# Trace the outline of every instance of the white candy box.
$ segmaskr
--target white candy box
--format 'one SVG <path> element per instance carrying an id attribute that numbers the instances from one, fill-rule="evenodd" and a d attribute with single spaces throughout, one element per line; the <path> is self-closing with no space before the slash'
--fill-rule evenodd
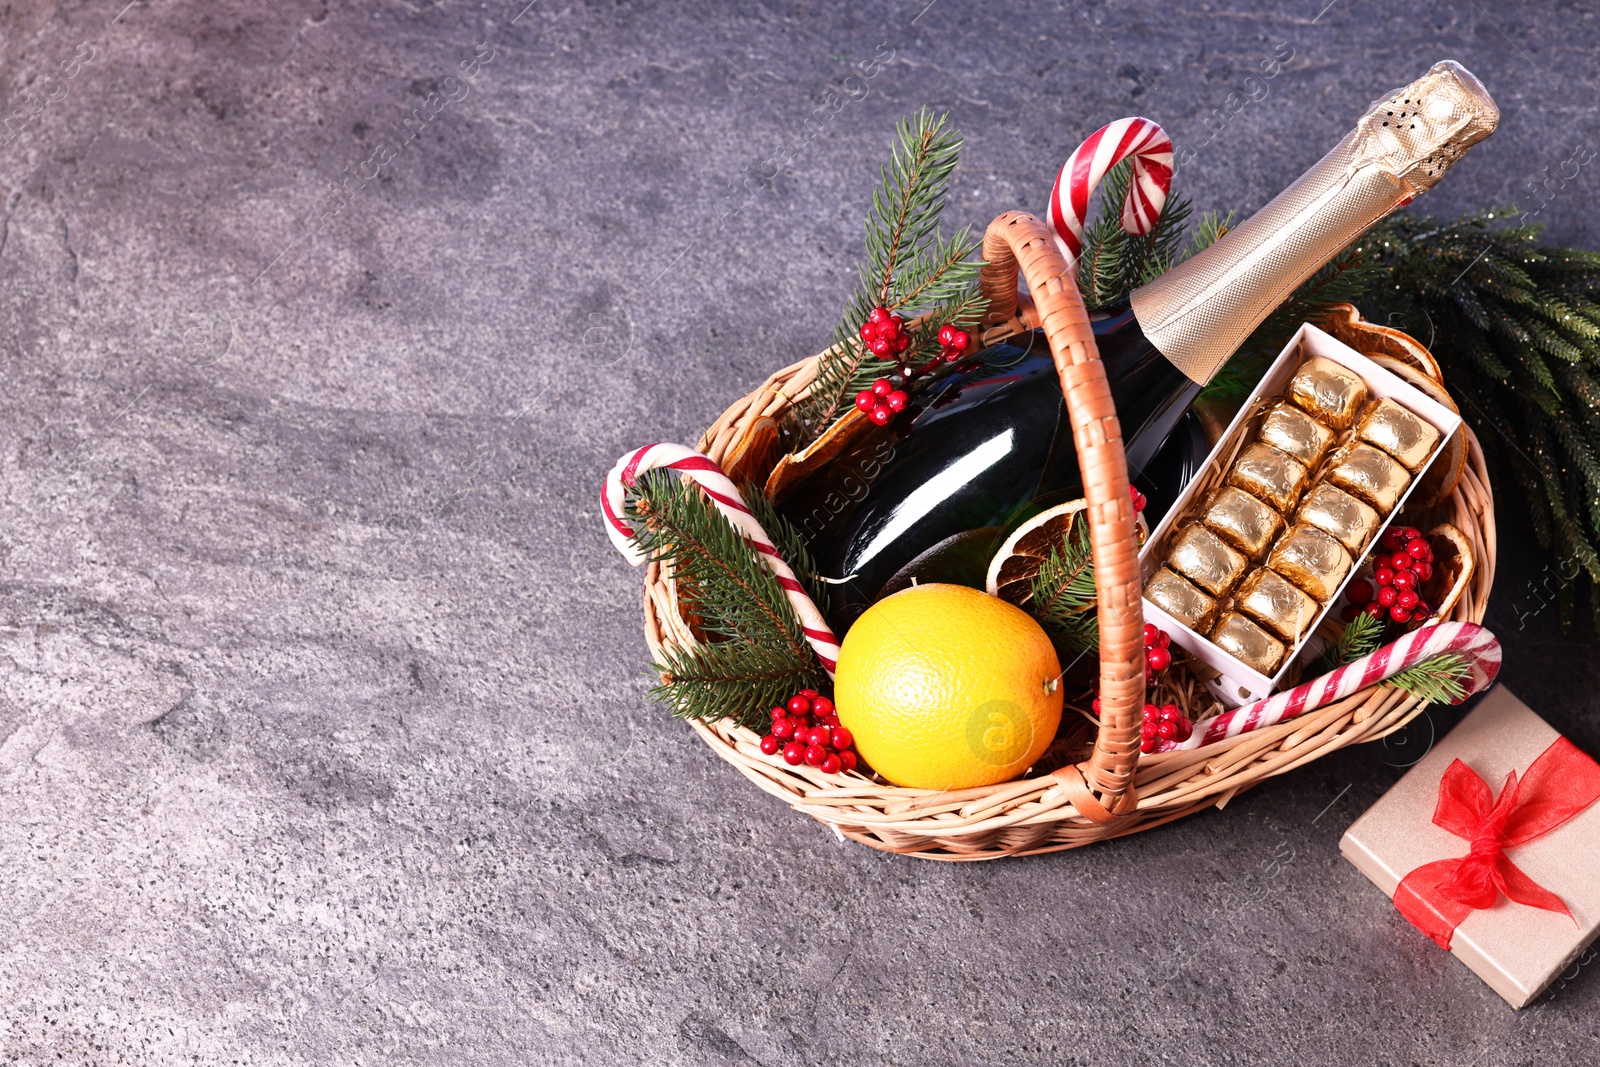
<path id="1" fill-rule="evenodd" d="M 1210 453 L 1204 465 L 1147 540 L 1140 553 L 1142 578 L 1147 583 L 1165 561 L 1172 535 L 1191 521 L 1191 513 L 1222 483 L 1235 456 L 1254 439 L 1263 412 L 1285 394 L 1289 382 L 1307 358 L 1318 355 L 1353 371 L 1365 382 L 1371 399 L 1390 398 L 1438 429 L 1440 437 L 1428 459 L 1416 469 L 1404 493 L 1361 552 L 1333 597 L 1329 599 L 1299 642 L 1289 649 L 1277 671 L 1270 677 L 1250 667 L 1147 600 L 1143 604 L 1145 619 L 1161 627 L 1186 652 L 1218 673 L 1206 685 L 1226 707 L 1236 707 L 1270 695 L 1302 652 L 1318 650 L 1324 642 L 1313 635 L 1342 596 L 1344 585 L 1359 572 L 1394 518 L 1404 510 L 1407 500 L 1458 427 L 1462 418 L 1407 382 L 1315 326 L 1304 323 L 1280 353 Z M 1229 597 L 1224 596 L 1218 610 L 1225 610 Z"/>

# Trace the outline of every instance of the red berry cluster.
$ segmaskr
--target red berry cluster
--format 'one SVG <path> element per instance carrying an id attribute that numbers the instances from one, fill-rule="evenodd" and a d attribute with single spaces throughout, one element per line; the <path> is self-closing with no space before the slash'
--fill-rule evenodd
<path id="1" fill-rule="evenodd" d="M 1141 743 L 1141 751 L 1147 753 L 1154 752 L 1161 741 L 1184 741 L 1192 734 L 1192 724 L 1173 703 L 1159 707 L 1147 703 L 1144 708 Z M 1156 674 L 1171 667 L 1170 636 L 1154 624 L 1146 623 L 1143 630 L 1147 685 L 1153 684 Z M 1093 712 L 1098 716 L 1101 710 L 1101 699 L 1097 696 L 1092 703 Z"/>
<path id="2" fill-rule="evenodd" d="M 1161 742 L 1183 742 L 1192 735 L 1193 723 L 1173 704 L 1165 704 L 1158 709 L 1155 704 L 1145 704 L 1141 736 L 1141 753 L 1151 753 L 1156 751 Z"/>
<path id="3" fill-rule="evenodd" d="M 909 404 L 909 396 L 902 387 L 944 362 L 953 362 L 959 359 L 970 343 L 970 334 L 947 323 L 938 332 L 941 353 L 920 368 L 909 364 L 901 364 L 897 369 L 901 382 L 899 387 L 889 378 L 878 379 L 870 388 L 857 393 L 855 406 L 877 425 L 886 425 Z M 910 335 L 905 332 L 903 320 L 880 306 L 873 309 L 867 322 L 862 325 L 860 332 L 869 349 L 881 359 L 894 359 L 910 345 Z"/>
<path id="4" fill-rule="evenodd" d="M 945 324 L 940 330 L 937 336 L 941 349 L 940 359 L 945 362 L 955 362 L 965 353 L 970 342 L 970 336 L 967 331 L 962 330 L 951 324 Z"/>
<path id="5" fill-rule="evenodd" d="M 1426 618 L 1433 610 L 1420 598 L 1420 589 L 1433 575 L 1433 550 L 1424 536 L 1414 527 L 1392 527 L 1386 531 L 1380 544 L 1380 551 L 1374 555 L 1373 580 L 1355 579 L 1347 588 L 1349 603 L 1341 613 L 1347 622 L 1364 612 L 1377 618 L 1404 624 L 1416 618 Z"/>
<path id="6" fill-rule="evenodd" d="M 873 354 L 883 359 L 893 359 L 910 346 L 911 338 L 901 317 L 890 313 L 886 308 L 880 306 L 872 309 L 867 320 L 860 328 L 860 336 Z"/>
<path id="7" fill-rule="evenodd" d="M 910 363 L 901 364 L 897 369 L 902 381 L 907 383 L 927 374 L 942 363 L 953 363 L 959 360 L 966 351 L 970 342 L 970 334 L 947 323 L 939 331 L 937 336 L 941 349 L 940 353 L 918 368 Z"/>
<path id="8" fill-rule="evenodd" d="M 1193 724 L 1174 703 L 1158 706 L 1148 703 L 1144 705 L 1141 732 L 1141 752 L 1154 753 L 1162 741 L 1181 742 L 1192 736 Z M 1094 713 L 1098 716 L 1101 709 L 1101 700 L 1096 696 L 1092 705 Z"/>
<path id="9" fill-rule="evenodd" d="M 1170 636 L 1154 624 L 1146 623 L 1143 632 L 1146 668 L 1146 683 L 1153 683 L 1155 674 L 1166 669 L 1171 665 L 1172 657 L 1170 650 Z"/>
<path id="10" fill-rule="evenodd" d="M 803 763 L 829 774 L 856 770 L 858 760 L 850 731 L 840 725 L 833 701 L 808 688 L 790 698 L 786 704 L 771 709 L 771 731 L 760 740 L 761 751 L 768 755 L 781 754 L 786 763 L 795 767 Z"/>
<path id="11" fill-rule="evenodd" d="M 887 425 L 897 413 L 905 409 L 909 402 L 909 396 L 905 391 L 895 388 L 889 378 L 878 379 L 869 389 L 859 392 L 855 401 L 857 408 L 864 412 L 871 421 L 880 426 Z"/>
<path id="12" fill-rule="evenodd" d="M 1130 483 L 1129 488 L 1132 505 L 1134 511 L 1136 515 L 1144 510 L 1148 502 L 1146 496 L 1139 491 L 1134 485 Z"/>

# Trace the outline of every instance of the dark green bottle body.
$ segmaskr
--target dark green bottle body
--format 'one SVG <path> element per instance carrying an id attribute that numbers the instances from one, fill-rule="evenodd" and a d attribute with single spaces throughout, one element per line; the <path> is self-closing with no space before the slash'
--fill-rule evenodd
<path id="1" fill-rule="evenodd" d="M 948 379 L 920 400 L 912 416 L 870 433 L 806 484 L 781 510 L 807 537 L 822 575 L 836 583 L 831 623 L 840 634 L 873 602 L 917 580 L 982 584 L 982 569 L 1004 532 L 1037 511 L 1082 496 L 1082 480 L 1057 373 L 1043 334 L 1036 330 L 1012 344 L 990 347 L 983 369 Z M 1133 481 L 1152 496 L 1175 497 L 1186 467 L 1191 474 L 1205 454 L 1203 438 L 1186 432 L 1164 456 L 1161 449 L 1201 389 L 1145 338 L 1132 311 L 1125 308 L 1095 318 L 1094 329 L 1117 409 Z M 1158 471 L 1163 475 L 1153 486 L 1145 475 Z"/>

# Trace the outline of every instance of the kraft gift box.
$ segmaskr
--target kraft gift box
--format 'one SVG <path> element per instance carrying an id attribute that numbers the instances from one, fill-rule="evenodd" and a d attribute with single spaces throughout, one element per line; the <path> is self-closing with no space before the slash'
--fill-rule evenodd
<path id="1" fill-rule="evenodd" d="M 1600 786 L 1600 767 L 1501 685 L 1495 689 L 1344 834 L 1340 851 L 1385 893 L 1417 928 L 1444 946 L 1516 1009 L 1528 1004 L 1588 946 L 1600 929 Z"/>

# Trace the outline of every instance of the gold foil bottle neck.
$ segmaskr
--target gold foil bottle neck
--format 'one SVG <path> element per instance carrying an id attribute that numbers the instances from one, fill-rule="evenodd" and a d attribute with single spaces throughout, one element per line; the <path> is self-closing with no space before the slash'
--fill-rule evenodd
<path id="1" fill-rule="evenodd" d="M 1433 187 L 1447 170 L 1471 147 L 1493 133 L 1499 118 L 1498 108 L 1480 81 L 1457 62 L 1445 61 L 1436 64 L 1419 80 L 1372 105 L 1350 136 L 1352 161 L 1358 166 L 1377 165 L 1399 176 L 1415 197 Z"/>
<path id="2" fill-rule="evenodd" d="M 1437 63 L 1422 78 L 1375 103 L 1327 155 L 1254 215 L 1209 248 L 1132 293 L 1131 304 L 1145 336 L 1175 365 L 1196 382 L 1207 383 L 1256 326 L 1309 276 L 1383 217 L 1428 189 L 1473 145 L 1490 135 L 1498 122 L 1498 109 L 1478 79 L 1456 62 Z"/>

